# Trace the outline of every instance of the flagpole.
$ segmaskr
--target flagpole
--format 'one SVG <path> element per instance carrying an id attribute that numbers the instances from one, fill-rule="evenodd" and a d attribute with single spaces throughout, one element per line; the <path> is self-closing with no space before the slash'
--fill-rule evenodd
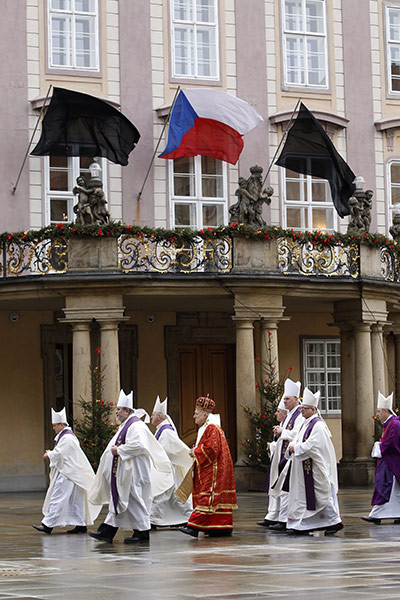
<path id="1" fill-rule="evenodd" d="M 30 148 L 32 144 L 33 139 L 37 130 L 38 125 L 46 105 L 46 102 L 49 96 L 53 84 L 50 84 L 45 98 L 43 103 L 36 123 L 26 152 L 19 172 L 17 178 L 16 182 L 12 189 L 11 193 L 14 195 L 18 185 L 25 163 L 29 153 Z"/>
<path id="2" fill-rule="evenodd" d="M 179 85 L 178 85 L 173 101 L 171 105 L 166 119 L 160 135 L 149 166 L 143 183 L 140 191 L 137 197 L 137 201 L 140 201 L 142 193 L 151 169 L 153 163 L 156 155 L 162 138 L 165 130 L 170 118 L 172 110 L 177 98 L 178 94 L 181 89 Z"/>
<path id="3" fill-rule="evenodd" d="M 299 105 L 301 102 L 301 98 L 299 98 L 290 118 L 290 119 L 284 131 L 281 139 L 273 157 L 263 181 L 262 186 L 264 186 L 267 178 L 270 172 L 279 151 L 285 139 L 289 129 Z"/>

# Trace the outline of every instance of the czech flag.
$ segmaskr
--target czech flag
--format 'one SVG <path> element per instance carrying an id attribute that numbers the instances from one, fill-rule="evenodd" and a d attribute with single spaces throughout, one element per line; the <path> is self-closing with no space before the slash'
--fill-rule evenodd
<path id="1" fill-rule="evenodd" d="M 242 137 L 258 125 L 262 118 L 253 107 L 246 102 L 221 90 L 200 88 L 202 89 L 186 89 L 180 91 L 173 107 L 170 119 L 167 145 L 160 157 L 169 159 L 200 155 L 213 157 L 236 165 L 244 144 Z"/>

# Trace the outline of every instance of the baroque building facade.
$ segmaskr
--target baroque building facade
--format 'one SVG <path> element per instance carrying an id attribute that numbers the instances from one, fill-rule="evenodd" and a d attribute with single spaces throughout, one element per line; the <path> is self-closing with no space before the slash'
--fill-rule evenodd
<path id="1" fill-rule="evenodd" d="M 299 97 L 318 118 L 341 154 L 373 194 L 370 231 L 388 236 L 400 197 L 400 0 L 28 0 L 21 2 L 6 1 L 2 9 L 2 50 L 0 171 L 2 183 L 0 233 L 37 230 L 74 221 L 74 188 L 77 176 L 88 176 L 91 159 L 79 157 L 23 157 L 39 137 L 38 116 L 48 103 L 52 85 L 100 97 L 119 109 L 136 125 L 142 136 L 126 167 L 99 159 L 111 219 L 150 228 L 207 230 L 227 224 L 240 176 L 248 177 L 250 166 L 260 164 L 266 174 Z M 270 359 L 283 376 L 292 365 L 291 377 L 322 391 L 321 411 L 333 434 L 343 483 L 369 484 L 375 466 L 369 456 L 374 436 L 374 408 L 378 390 L 399 396 L 400 344 L 399 266 L 389 247 L 343 246 L 340 242 L 324 251 L 312 244 L 300 245 L 295 238 L 258 239 L 229 235 L 217 243 L 160 244 L 149 237 L 71 238 L 55 249 L 54 240 L 23 244 L 6 237 L 1 246 L 0 306 L 2 399 L 8 412 L 18 416 L 4 432 L 0 461 L 0 490 L 44 489 L 43 445 L 51 444 L 50 409 L 66 405 L 70 418 L 79 416 L 79 397 L 90 397 L 90 367 L 99 346 L 104 377 L 104 398 L 115 402 L 120 388 L 134 391 L 135 405 L 151 410 L 156 396 L 169 397 L 169 408 L 184 440 L 191 444 L 195 437 L 192 413 L 196 396 L 208 393 L 215 399 L 235 460 L 239 487 L 255 486 L 242 444 L 249 432 L 243 405 L 256 409 L 261 401 L 255 385 L 265 378 L 265 362 Z M 264 119 L 244 140 L 244 151 L 235 166 L 203 156 L 164 161 L 157 156 L 166 143 L 165 121 L 178 86 L 220 88 L 249 102 Z M 267 180 L 274 192 L 262 215 L 267 223 L 290 231 L 346 232 L 349 221 L 336 215 L 327 182 L 272 166 Z"/>

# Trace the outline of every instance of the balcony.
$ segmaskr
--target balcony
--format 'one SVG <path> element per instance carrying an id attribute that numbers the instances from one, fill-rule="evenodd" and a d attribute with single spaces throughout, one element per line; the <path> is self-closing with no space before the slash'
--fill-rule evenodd
<path id="1" fill-rule="evenodd" d="M 396 243 L 378 235 L 370 235 L 368 240 L 337 235 L 328 236 L 315 233 L 301 234 L 284 232 L 278 228 L 271 227 L 266 230 L 248 230 L 240 226 L 235 229 L 226 227 L 195 235 L 167 232 L 160 237 L 160 231 L 137 230 L 119 235 L 117 230 L 111 235 L 106 231 L 94 236 L 64 235 L 62 230 L 47 229 L 48 235 L 27 235 L 3 236 L 0 249 L 0 281 L 26 277 L 74 274 L 112 273 L 135 277 L 141 274 L 156 275 L 189 275 L 198 274 L 218 276 L 226 274 L 237 275 L 305 277 L 322 278 L 343 278 L 352 281 L 365 277 L 396 283 L 400 281 L 400 255 Z"/>

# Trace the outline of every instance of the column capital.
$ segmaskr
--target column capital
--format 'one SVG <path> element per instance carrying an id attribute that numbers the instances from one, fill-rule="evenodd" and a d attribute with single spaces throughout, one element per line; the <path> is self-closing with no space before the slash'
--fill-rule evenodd
<path id="1" fill-rule="evenodd" d="M 255 319 L 252 319 L 244 317 L 233 316 L 232 319 L 236 324 L 236 328 L 239 329 L 239 328 L 246 329 L 246 328 L 253 329 L 254 325 Z"/>

